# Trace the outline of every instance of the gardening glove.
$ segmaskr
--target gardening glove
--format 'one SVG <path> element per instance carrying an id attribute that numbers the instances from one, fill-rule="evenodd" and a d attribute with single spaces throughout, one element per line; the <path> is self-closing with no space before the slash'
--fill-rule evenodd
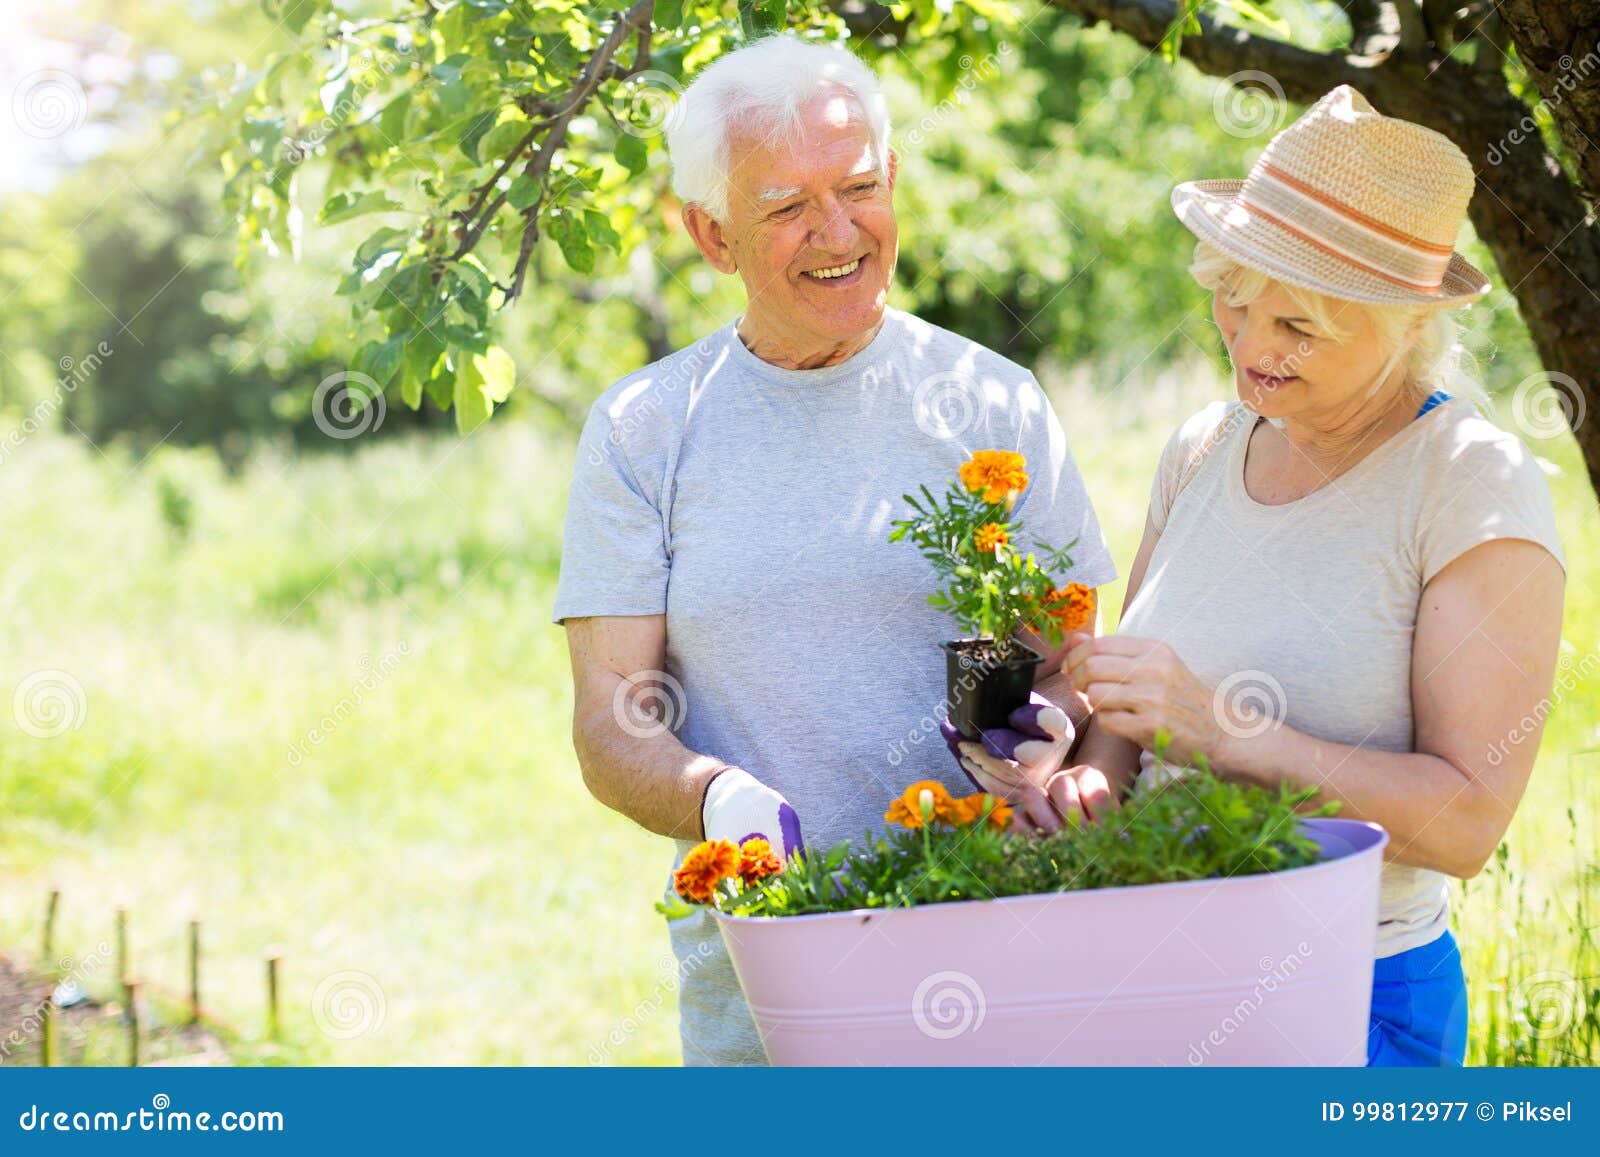
<path id="1" fill-rule="evenodd" d="M 804 848 L 797 812 L 782 795 L 764 785 L 743 769 L 730 766 L 718 773 L 709 783 L 702 807 L 703 829 L 707 840 L 726 839 L 740 845 L 754 835 L 766 839 L 779 859 L 786 862 L 792 854 Z"/>
<path id="2" fill-rule="evenodd" d="M 1057 830 L 1066 811 L 1077 812 L 1076 785 L 1060 766 L 1076 737 L 1075 728 L 1064 710 L 1033 691 L 1029 703 L 1013 711 L 1008 718 L 1012 727 L 984 730 L 981 745 L 966 738 L 947 718 L 941 722 L 941 732 L 950 751 L 977 789 L 1007 800 L 1022 813 L 1027 825 L 1047 832 Z M 980 750 L 990 758 L 982 762 L 978 757 Z"/>

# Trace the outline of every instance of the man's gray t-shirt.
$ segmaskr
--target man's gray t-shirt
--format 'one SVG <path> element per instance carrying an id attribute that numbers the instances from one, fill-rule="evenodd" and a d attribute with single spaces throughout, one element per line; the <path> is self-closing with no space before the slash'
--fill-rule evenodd
<path id="1" fill-rule="evenodd" d="M 945 713 L 945 641 L 966 633 L 946 613 L 929 605 L 935 573 L 912 542 L 889 543 L 892 522 L 911 514 L 902 497 L 924 484 L 938 496 L 975 449 L 1022 452 L 1031 482 L 1014 509 L 1026 545 L 1074 546 L 1072 571 L 1051 577 L 1100 587 L 1117 574 L 1058 418 L 1030 372 L 967 339 L 892 308 L 871 344 L 840 365 L 788 371 L 762 361 L 745 348 L 732 324 L 613 385 L 594 402 L 581 435 L 567 509 L 560 576 L 552 617 L 667 615 L 666 673 L 681 688 L 674 731 L 688 749 L 745 769 L 791 801 L 812 850 L 881 830 L 888 803 L 912 781 L 930 777 L 963 794 L 972 790 L 941 742 L 936 725 Z M 703 910 L 669 925 L 678 967 L 684 1064 L 766 1064 L 766 1057 L 714 921 Z M 694 844 L 679 840 L 671 867 Z"/>

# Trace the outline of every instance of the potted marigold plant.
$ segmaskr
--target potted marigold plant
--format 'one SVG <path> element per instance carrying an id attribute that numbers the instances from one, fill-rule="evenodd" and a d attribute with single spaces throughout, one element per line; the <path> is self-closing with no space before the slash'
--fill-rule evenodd
<path id="1" fill-rule="evenodd" d="M 934 779 L 914 783 L 888 805 L 883 833 L 778 861 L 760 840 L 705 842 L 689 853 L 675 877 L 675 895 L 657 908 L 671 919 L 708 906 L 718 923 L 771 1061 L 800 1065 L 1134 1064 L 1365 1064 L 1384 832 L 1374 824 L 1328 818 L 1334 804 L 1302 814 L 1314 793 L 1240 786 L 1200 769 L 1139 793 L 1106 818 L 1038 838 L 1011 832 L 1009 807 L 990 795 L 953 797 Z"/>
<path id="2" fill-rule="evenodd" d="M 1015 635 L 1028 626 L 1056 647 L 1067 633 L 1089 623 L 1095 610 L 1094 590 L 1075 582 L 1059 588 L 1051 576 L 1072 566 L 1071 543 L 1059 549 L 1037 542 L 1044 559 L 1021 548 L 1023 524 L 1011 516 L 1017 500 L 1029 483 L 1023 454 L 992 449 L 975 451 L 939 499 L 922 485 L 922 499 L 903 495 L 915 516 L 894 522 L 889 541 L 912 540 L 930 562 L 943 587 L 929 597 L 930 604 L 948 611 L 972 635 L 945 642 L 949 720 L 967 737 L 977 739 L 982 731 L 1008 726 L 1009 713 L 1028 702 L 1036 667 L 1045 657 Z"/>

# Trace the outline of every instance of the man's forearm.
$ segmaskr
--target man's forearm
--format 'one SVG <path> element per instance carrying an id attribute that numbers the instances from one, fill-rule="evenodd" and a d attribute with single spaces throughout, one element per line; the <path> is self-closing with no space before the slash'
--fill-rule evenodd
<path id="1" fill-rule="evenodd" d="M 621 727 L 610 711 L 592 717 L 574 719 L 573 740 L 586 786 L 596 799 L 656 834 L 687 840 L 703 839 L 702 808 L 708 783 L 727 765 L 721 760 L 689 750 L 667 729 L 640 738 Z"/>

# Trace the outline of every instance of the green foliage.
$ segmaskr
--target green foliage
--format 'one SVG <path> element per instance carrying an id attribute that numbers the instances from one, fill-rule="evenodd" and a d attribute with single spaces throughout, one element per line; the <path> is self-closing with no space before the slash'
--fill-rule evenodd
<path id="1" fill-rule="evenodd" d="M 1022 537 L 1022 522 L 1009 519 L 1017 494 L 1013 492 L 996 502 L 986 502 L 982 494 L 950 481 L 941 502 L 923 485 L 921 502 L 909 494 L 902 496 L 916 516 L 894 521 L 888 540 L 893 543 L 909 538 L 928 560 L 945 588 L 929 596 L 930 605 L 946 611 L 966 629 L 995 642 L 998 655 L 1004 659 L 1016 644 L 1015 633 L 1025 625 L 1042 633 L 1053 647 L 1059 645 L 1064 634 L 1057 619 L 1048 611 L 1050 594 L 1056 588 L 1051 576 L 1073 566 L 1069 550 L 1077 540 L 1058 550 L 1039 543 L 1046 556 L 1042 565 L 1031 551 L 1024 555 L 1015 544 Z M 1008 540 L 986 550 L 977 547 L 977 531 L 988 524 L 1006 534 Z"/>
<path id="2" fill-rule="evenodd" d="M 892 828 L 880 837 L 867 833 L 857 846 L 845 841 L 824 852 L 798 852 L 781 873 L 748 886 L 730 885 L 716 907 L 730 915 L 773 917 L 918 905 L 1254 875 L 1306 866 L 1319 860 L 1318 844 L 1299 827 L 1303 815 L 1331 815 L 1338 805 L 1328 804 L 1307 812 L 1302 809 L 1317 794 L 1316 789 L 1272 791 L 1222 780 L 1203 767 L 1129 800 L 1123 807 L 1091 823 L 1070 825 L 1048 836 L 1023 836 L 980 823 L 969 826 L 927 825 L 917 829 Z M 664 904 L 657 908 L 669 917 L 686 914 L 687 906 Z"/>

